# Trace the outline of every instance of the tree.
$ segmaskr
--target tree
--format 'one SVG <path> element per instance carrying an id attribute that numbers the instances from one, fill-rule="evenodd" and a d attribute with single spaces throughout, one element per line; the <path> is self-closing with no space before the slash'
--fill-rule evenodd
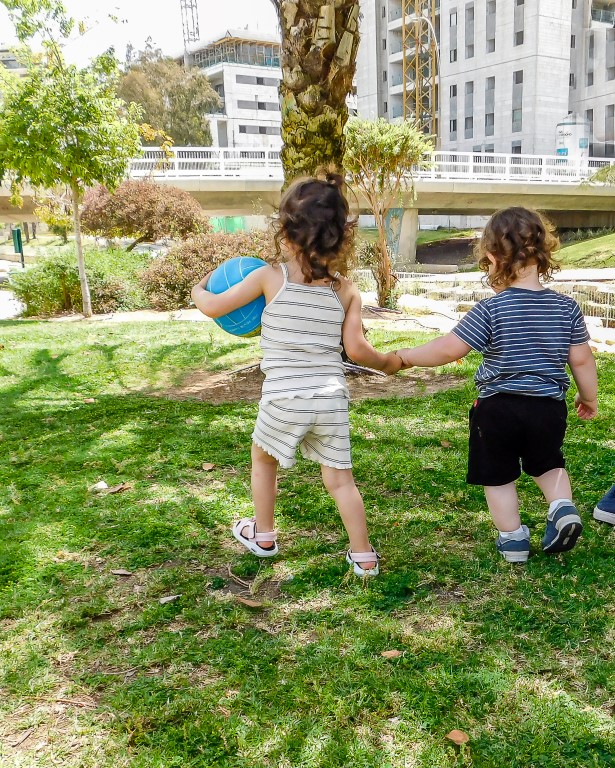
<path id="1" fill-rule="evenodd" d="M 40 220 L 46 224 L 50 232 L 62 238 L 64 244 L 68 244 L 68 235 L 73 231 L 74 223 L 70 195 L 70 191 L 66 190 L 63 194 L 46 193 L 36 198 L 36 206 L 34 213 Z"/>
<path id="2" fill-rule="evenodd" d="M 163 56 L 160 51 L 147 47 L 120 77 L 117 94 L 128 103 L 134 102 L 140 105 L 145 122 L 172 137 L 174 143 L 180 146 L 210 146 L 212 141 L 207 114 L 220 110 L 222 105 L 220 98 L 201 69 L 193 67 L 186 69 L 174 60 Z"/>
<path id="3" fill-rule="evenodd" d="M 190 236 L 208 232 L 208 222 L 200 206 L 190 194 L 176 187 L 160 185 L 150 180 L 126 180 L 113 193 L 103 186 L 94 187 L 85 194 L 81 215 L 84 231 L 112 239 L 121 237 L 136 238 L 128 248 L 129 252 L 140 242 L 155 242 L 164 238 L 184 239 Z"/>
<path id="4" fill-rule="evenodd" d="M 374 215 L 378 236 L 376 260 L 373 270 L 376 281 L 379 306 L 388 306 L 393 283 L 391 263 L 387 242 L 386 217 L 404 190 L 413 188 L 413 170 L 418 167 L 430 165 L 427 156 L 433 149 L 433 141 L 421 131 L 418 123 L 408 122 L 392 124 L 383 119 L 375 121 L 351 119 L 346 126 L 346 149 L 344 164 L 349 182 L 364 195 Z"/>
<path id="5" fill-rule="evenodd" d="M 0 114 L 0 177 L 7 176 L 11 180 L 15 201 L 19 200 L 19 191 L 25 183 L 37 189 L 53 189 L 61 185 L 70 188 L 84 314 L 89 317 L 92 312 L 83 252 L 79 207 L 84 189 L 101 182 L 113 190 L 125 176 L 129 161 L 140 152 L 139 111 L 135 104 L 127 106 L 115 96 L 119 71 L 114 57 L 110 52 L 95 59 L 89 67 L 82 69 L 65 62 L 59 42 L 52 36 L 71 28 L 70 22 L 64 20 L 62 5 L 51 0 L 0 0 L 8 7 L 21 39 L 33 34 L 42 34 L 45 46 L 43 55 L 28 55 L 26 76 L 13 84 L 3 95 L 3 108 Z M 51 22 L 59 26 L 60 32 L 50 26 Z"/>
<path id="6" fill-rule="evenodd" d="M 286 184 L 299 175 L 313 175 L 320 166 L 332 166 L 341 171 L 343 164 L 345 142 L 344 127 L 348 118 L 347 97 L 352 91 L 359 40 L 358 22 L 359 16 L 359 0 L 336 0 L 332 3 L 321 0 L 271 0 L 277 9 L 282 37 L 282 81 L 280 85 L 283 147 L 282 155 Z"/>

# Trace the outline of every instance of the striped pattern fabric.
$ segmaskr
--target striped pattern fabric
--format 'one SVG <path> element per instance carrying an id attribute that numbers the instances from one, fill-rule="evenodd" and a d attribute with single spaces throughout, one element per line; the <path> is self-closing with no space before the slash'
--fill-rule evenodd
<path id="1" fill-rule="evenodd" d="M 263 355 L 261 369 L 265 375 L 262 393 L 262 402 L 293 397 L 309 398 L 320 395 L 339 396 L 349 396 L 341 356 L 341 334 L 345 313 L 336 292 L 331 287 L 307 285 L 290 282 L 286 265 L 282 264 L 284 282 L 279 292 L 263 311 L 261 322 L 261 347 Z"/>
<path id="2" fill-rule="evenodd" d="M 261 403 L 252 439 L 255 444 L 278 461 L 283 468 L 291 468 L 296 462 L 296 450 L 299 445 L 304 457 L 337 469 L 350 469 L 352 465 L 351 460 L 348 413 L 348 401 L 347 397 L 315 396 L 310 398 L 296 397 Z"/>
<path id="3" fill-rule="evenodd" d="M 570 384 L 566 369 L 570 346 L 587 342 L 589 337 L 580 308 L 573 299 L 549 289 L 537 291 L 510 287 L 498 294 L 480 302 L 466 315 L 451 332 L 474 349 L 483 353 L 483 361 L 476 373 L 475 380 L 481 399 L 502 392 L 563 399 Z"/>

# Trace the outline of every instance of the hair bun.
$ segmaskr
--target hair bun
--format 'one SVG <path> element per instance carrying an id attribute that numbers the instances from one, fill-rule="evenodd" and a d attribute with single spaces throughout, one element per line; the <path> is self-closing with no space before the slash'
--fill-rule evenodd
<path id="1" fill-rule="evenodd" d="M 332 186 L 334 186 L 339 189 L 341 189 L 345 183 L 342 175 L 334 172 L 328 172 L 325 178 L 326 182 Z"/>

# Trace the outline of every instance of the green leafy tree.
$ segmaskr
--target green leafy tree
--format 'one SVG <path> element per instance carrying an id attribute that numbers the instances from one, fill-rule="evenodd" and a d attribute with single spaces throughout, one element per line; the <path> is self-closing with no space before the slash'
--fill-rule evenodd
<path id="1" fill-rule="evenodd" d="M 50 232 L 62 238 L 62 243 L 67 244 L 69 234 L 73 231 L 74 223 L 70 198 L 70 194 L 67 190 L 65 194 L 59 195 L 52 193 L 46 193 L 41 195 L 36 198 L 36 206 L 34 213 L 42 222 L 46 224 Z"/>
<path id="2" fill-rule="evenodd" d="M 3 95 L 3 103 L 0 115 L 0 175 L 11 179 L 15 202 L 19 201 L 19 191 L 26 184 L 40 190 L 50 190 L 61 186 L 70 189 L 84 314 L 92 315 L 91 301 L 84 260 L 79 207 L 84 190 L 100 182 L 112 190 L 125 178 L 129 160 L 140 153 L 139 110 L 135 104 L 127 106 L 115 95 L 119 72 L 116 60 L 111 53 L 104 54 L 82 69 L 66 63 L 54 34 L 63 34 L 73 26 L 66 18 L 61 5 L 53 0 L 0 0 L 8 8 L 22 40 L 33 33 L 42 35 L 45 47 L 43 55 L 27 57 L 27 76 L 13 82 Z"/>
<path id="3" fill-rule="evenodd" d="M 220 98 L 201 69 L 195 67 L 186 69 L 174 60 L 163 56 L 160 51 L 147 47 L 129 66 L 119 79 L 118 94 L 127 103 L 135 102 L 141 107 L 143 119 L 151 126 L 168 134 L 176 145 L 183 146 L 210 146 L 212 141 L 207 114 L 220 110 L 222 105 Z"/>
<path id="4" fill-rule="evenodd" d="M 282 157 L 286 183 L 301 175 L 313 175 L 320 166 L 333 166 L 338 170 L 342 170 L 345 144 L 344 127 L 348 117 L 347 96 L 352 93 L 359 39 L 358 23 L 360 8 L 359 0 L 338 0 L 326 2 L 322 0 L 272 0 L 279 18 L 282 42 L 282 81 L 280 86 L 283 148 Z"/>
<path id="5" fill-rule="evenodd" d="M 398 203 L 402 192 L 414 188 L 413 173 L 416 168 L 429 165 L 428 155 L 433 149 L 433 141 L 422 132 L 418 124 L 408 121 L 392 125 L 383 119 L 371 121 L 356 118 L 349 121 L 346 126 L 346 146 L 344 165 L 349 183 L 364 196 L 373 213 L 378 235 L 376 261 L 372 268 L 376 281 L 379 306 L 388 306 L 394 279 L 387 242 L 386 217 L 390 209 Z"/>

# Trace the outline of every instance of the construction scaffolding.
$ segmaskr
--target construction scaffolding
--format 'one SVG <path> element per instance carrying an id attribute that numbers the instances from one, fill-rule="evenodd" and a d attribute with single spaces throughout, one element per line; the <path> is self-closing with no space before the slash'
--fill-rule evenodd
<path id="1" fill-rule="evenodd" d="M 190 43 L 197 42 L 200 38 L 198 11 L 198 0 L 180 0 L 182 22 L 184 46 L 184 52 L 185 64 L 188 65 L 189 51 Z"/>
<path id="2" fill-rule="evenodd" d="M 438 92 L 439 60 L 438 35 L 439 17 L 436 11 L 439 10 L 439 0 L 402 0 L 402 44 L 403 58 L 402 62 L 403 82 L 403 119 L 416 119 L 426 134 L 438 136 Z"/>

